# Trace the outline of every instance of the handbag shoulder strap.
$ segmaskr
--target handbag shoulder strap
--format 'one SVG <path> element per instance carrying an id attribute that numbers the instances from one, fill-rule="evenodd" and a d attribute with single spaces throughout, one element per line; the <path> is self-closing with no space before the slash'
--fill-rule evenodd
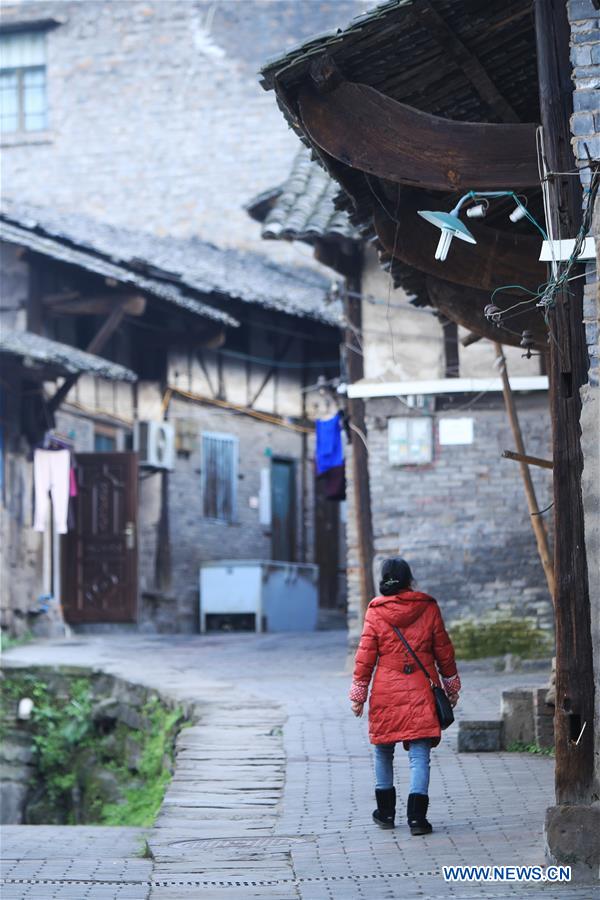
<path id="1" fill-rule="evenodd" d="M 429 681 L 432 687 L 434 686 L 431 676 L 425 668 L 416 654 L 398 627 L 392 626 L 393 630 L 409 652 L 412 656 L 417 664 L 423 672 Z"/>

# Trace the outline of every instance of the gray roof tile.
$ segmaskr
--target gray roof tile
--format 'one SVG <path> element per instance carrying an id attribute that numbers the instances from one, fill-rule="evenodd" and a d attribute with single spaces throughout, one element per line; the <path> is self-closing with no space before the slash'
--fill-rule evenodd
<path id="1" fill-rule="evenodd" d="M 337 301 L 330 299 L 330 281 L 313 269 L 279 265 L 254 252 L 220 248 L 196 237 L 184 238 L 159 237 L 150 233 L 133 231 L 99 222 L 87 216 L 42 209 L 6 201 L 0 219 L 4 221 L 6 239 L 15 242 L 28 240 L 33 249 L 104 274 L 106 266 L 118 266 L 117 280 L 135 284 L 141 289 L 199 315 L 220 320 L 229 325 L 239 324 L 223 307 L 232 299 L 280 311 L 293 316 L 312 318 L 334 325 L 340 323 L 341 311 Z"/>
<path id="2" fill-rule="evenodd" d="M 311 155 L 307 148 L 301 147 L 295 158 L 288 179 L 279 189 L 264 193 L 255 198 L 247 207 L 251 215 L 263 221 L 262 236 L 267 239 L 303 240 L 310 243 L 316 239 L 337 238 L 360 240 L 360 233 L 351 223 L 347 212 L 336 208 L 336 198 L 340 192 L 340 187 Z"/>
<path id="3" fill-rule="evenodd" d="M 0 355 L 16 357 L 37 364 L 43 364 L 57 376 L 84 373 L 89 373 L 109 380 L 135 382 L 138 376 L 128 368 L 79 349 L 28 331 L 1 331 L 0 336 Z"/>

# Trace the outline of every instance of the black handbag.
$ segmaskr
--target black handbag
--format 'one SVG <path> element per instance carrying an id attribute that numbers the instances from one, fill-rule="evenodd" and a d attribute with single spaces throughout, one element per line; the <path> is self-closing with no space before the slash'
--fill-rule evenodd
<path id="1" fill-rule="evenodd" d="M 447 729 L 455 720 L 453 710 L 447 695 L 443 689 L 435 685 L 431 677 L 401 632 L 396 626 L 391 626 L 406 648 L 412 656 L 429 681 L 433 694 L 436 711 L 441 730 Z"/>

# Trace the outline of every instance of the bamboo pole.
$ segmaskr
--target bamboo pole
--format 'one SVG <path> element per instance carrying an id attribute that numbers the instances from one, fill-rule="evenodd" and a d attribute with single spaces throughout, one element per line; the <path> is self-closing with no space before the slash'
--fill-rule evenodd
<path id="1" fill-rule="evenodd" d="M 532 526 L 536 540 L 538 551 L 547 581 L 549 591 L 553 600 L 555 587 L 553 562 L 550 554 L 547 534 L 544 523 L 540 515 L 535 491 L 528 464 L 520 459 L 519 464 L 524 485 Z M 504 403 L 510 423 L 518 454 L 526 457 L 525 447 L 507 371 L 505 358 L 501 343 L 495 343 L 496 354 L 499 364 L 503 388 Z"/>

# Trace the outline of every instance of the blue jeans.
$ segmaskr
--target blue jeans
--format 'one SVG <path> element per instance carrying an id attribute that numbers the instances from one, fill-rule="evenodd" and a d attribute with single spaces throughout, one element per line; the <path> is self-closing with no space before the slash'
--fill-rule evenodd
<path id="1" fill-rule="evenodd" d="M 410 786 L 409 793 L 415 793 L 428 795 L 430 772 L 430 760 L 431 742 L 429 738 L 410 740 L 408 750 L 410 773 Z M 374 745 L 375 773 L 376 789 L 388 789 L 394 786 L 393 765 L 395 743 Z"/>

